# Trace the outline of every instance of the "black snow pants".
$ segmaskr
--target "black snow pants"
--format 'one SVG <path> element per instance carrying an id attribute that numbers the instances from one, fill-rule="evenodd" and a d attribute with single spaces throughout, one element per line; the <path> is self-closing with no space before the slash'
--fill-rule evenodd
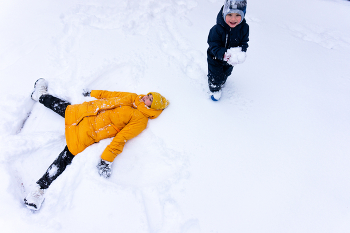
<path id="1" fill-rule="evenodd" d="M 230 65 L 226 62 L 209 57 L 207 58 L 208 66 L 208 78 L 209 90 L 212 92 L 218 91 L 221 89 L 222 85 L 224 85 L 227 79 L 231 74 L 234 67 Z"/>
<path id="2" fill-rule="evenodd" d="M 67 146 L 66 146 L 56 159 L 49 167 L 45 173 L 36 183 L 40 185 L 41 189 L 47 189 L 51 184 L 66 168 L 72 161 L 74 157 L 74 156 L 69 150 Z M 70 103 L 53 96 L 46 94 L 47 95 L 43 95 L 39 98 L 39 102 L 43 104 L 46 107 L 52 110 L 63 117 L 65 117 L 65 111 L 67 107 Z"/>

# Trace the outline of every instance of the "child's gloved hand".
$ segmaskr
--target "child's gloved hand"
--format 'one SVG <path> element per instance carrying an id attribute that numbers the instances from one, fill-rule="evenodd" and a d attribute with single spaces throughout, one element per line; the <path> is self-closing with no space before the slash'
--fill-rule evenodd
<path id="1" fill-rule="evenodd" d="M 233 66 L 238 65 L 236 64 L 241 64 L 245 61 L 246 57 L 246 52 L 241 51 L 241 48 L 239 47 L 234 47 L 227 50 L 226 54 L 230 55 L 230 56 L 227 62 L 229 64 Z"/>
<path id="2" fill-rule="evenodd" d="M 86 97 L 89 97 L 91 93 L 91 90 L 87 89 L 83 89 L 83 91 L 82 95 Z"/>
<path id="3" fill-rule="evenodd" d="M 105 178 L 109 178 L 111 175 L 112 171 L 111 166 L 112 166 L 112 162 L 104 161 L 106 160 L 101 159 L 101 160 L 98 164 L 97 166 L 99 175 L 104 177 Z"/>

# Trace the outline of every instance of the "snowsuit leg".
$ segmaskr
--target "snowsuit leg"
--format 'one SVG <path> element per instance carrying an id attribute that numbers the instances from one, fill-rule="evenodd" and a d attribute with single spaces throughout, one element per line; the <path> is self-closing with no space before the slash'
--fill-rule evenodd
<path id="1" fill-rule="evenodd" d="M 74 157 L 74 155 L 69 151 L 67 145 L 62 152 L 61 152 L 57 158 L 50 166 L 47 170 L 46 172 L 36 183 L 40 185 L 41 189 L 47 189 L 51 184 L 59 175 L 63 173 L 63 172 L 66 168 L 72 161 Z"/>
<path id="2" fill-rule="evenodd" d="M 63 173 L 63 172 L 70 163 L 71 165 L 72 159 L 73 161 L 74 156 L 69 150 L 67 146 L 66 146 L 56 159 L 50 166 L 47 170 L 46 172 L 36 183 L 40 185 L 41 189 L 47 189 L 56 178 Z M 65 111 L 67 107 L 70 103 L 48 94 L 44 94 L 46 95 L 42 95 L 39 99 L 40 104 L 41 103 L 48 108 L 52 110 L 58 114 L 63 117 L 65 117 Z"/>
<path id="3" fill-rule="evenodd" d="M 208 80 L 209 88 L 211 92 L 219 91 L 226 81 L 229 76 L 231 75 L 233 68 L 234 67 L 230 65 L 225 62 L 221 61 L 214 60 L 211 58 L 207 58 L 208 64 Z"/>
<path id="4" fill-rule="evenodd" d="M 63 117 L 65 117 L 65 111 L 68 105 L 70 105 L 70 103 L 48 94 L 46 94 L 40 96 L 39 101 L 41 103 L 48 108 L 52 110 Z"/>

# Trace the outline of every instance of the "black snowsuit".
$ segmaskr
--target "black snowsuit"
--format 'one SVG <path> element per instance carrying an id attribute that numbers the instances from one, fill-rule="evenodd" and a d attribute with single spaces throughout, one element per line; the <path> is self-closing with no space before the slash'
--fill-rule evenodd
<path id="1" fill-rule="evenodd" d="M 211 29 L 209 33 L 207 43 L 210 45 L 207 51 L 208 73 L 208 78 L 209 88 L 211 92 L 220 90 L 222 85 L 226 82 L 227 79 L 231 74 L 233 67 L 223 60 L 225 52 L 232 47 L 241 47 L 242 51 L 246 52 L 248 47 L 249 35 L 249 25 L 247 24 L 245 19 L 238 25 L 234 28 L 230 28 L 223 18 L 223 7 L 217 15 L 217 20 L 216 24 Z"/>

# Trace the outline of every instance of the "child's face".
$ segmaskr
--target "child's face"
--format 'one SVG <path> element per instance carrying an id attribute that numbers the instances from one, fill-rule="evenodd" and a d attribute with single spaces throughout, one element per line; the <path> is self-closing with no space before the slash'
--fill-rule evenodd
<path id="1" fill-rule="evenodd" d="M 145 95 L 145 96 L 141 98 L 141 101 L 145 103 L 145 105 L 148 105 L 146 106 L 151 107 L 153 101 L 153 97 L 152 94 L 148 94 L 150 95 Z"/>
<path id="2" fill-rule="evenodd" d="M 225 22 L 232 28 L 236 27 L 241 21 L 241 15 L 237 13 L 230 13 L 226 15 Z"/>

